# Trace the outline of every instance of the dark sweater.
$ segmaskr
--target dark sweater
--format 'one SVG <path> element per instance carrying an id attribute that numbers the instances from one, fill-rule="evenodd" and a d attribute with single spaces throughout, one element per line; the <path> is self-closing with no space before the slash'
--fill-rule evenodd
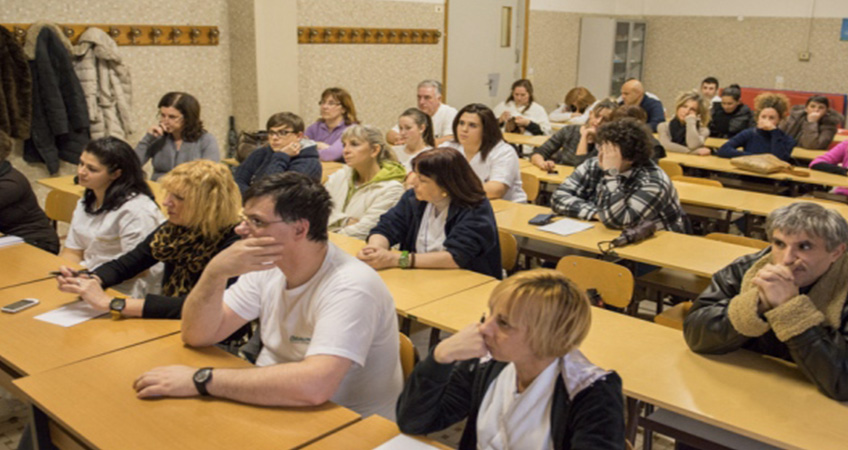
<path id="1" fill-rule="evenodd" d="M 729 139 L 746 129 L 754 126 L 753 114 L 748 106 L 740 103 L 734 111 L 730 113 L 726 113 L 720 103 L 714 103 L 712 109 L 712 119 L 709 125 L 710 135 L 712 137 Z"/>
<path id="2" fill-rule="evenodd" d="M 444 246 L 459 267 L 501 279 L 502 269 L 498 233 L 492 208 L 488 199 L 484 199 L 477 207 L 463 207 L 452 202 L 449 207 L 445 228 L 445 236 Z M 394 207 L 381 216 L 376 226 L 370 231 L 369 235 L 380 234 L 387 238 L 392 246 L 399 243 L 402 251 L 416 252 L 416 242 L 419 229 L 427 203 L 416 199 L 414 190 L 409 189 Z"/>
<path id="3" fill-rule="evenodd" d="M 477 449 L 477 419 L 480 406 L 489 387 L 508 363 L 491 360 L 477 367 L 478 359 L 452 364 L 438 364 L 431 355 L 417 365 L 407 381 L 397 405 L 397 424 L 404 433 L 423 434 L 441 430 L 467 417 L 467 422 L 459 445 L 459 449 Z M 623 449 L 625 445 L 622 385 L 620 377 L 614 371 L 582 390 L 571 400 L 560 375 L 554 390 L 550 421 L 553 449 Z"/>
<path id="4" fill-rule="evenodd" d="M 791 162 L 791 157 L 792 151 L 796 144 L 795 140 L 779 129 L 768 131 L 757 128 L 750 128 L 741 132 L 732 138 L 718 149 L 717 155 L 721 157 L 730 158 L 741 156 L 771 153 L 783 161 Z M 742 150 L 737 150 L 738 147 L 742 147 Z"/>
<path id="5" fill-rule="evenodd" d="M 3 161 L 0 165 L 0 233 L 21 237 L 25 242 L 55 254 L 59 252 L 59 239 L 49 220 L 39 205 L 30 183 L 24 175 L 12 167 L 8 161 Z"/>
<path id="6" fill-rule="evenodd" d="M 316 144 L 312 144 L 302 148 L 298 156 L 292 157 L 285 153 L 274 152 L 269 145 L 256 149 L 247 157 L 245 161 L 236 168 L 234 176 L 242 195 L 253 182 L 269 175 L 289 171 L 300 172 L 320 182 L 322 174 L 322 169 Z"/>
<path id="7" fill-rule="evenodd" d="M 572 166 L 577 166 L 583 163 L 587 159 L 597 155 L 597 151 L 593 142 L 587 145 L 587 154 L 581 155 L 575 155 L 581 137 L 580 132 L 582 125 L 567 125 L 555 133 L 542 145 L 534 149 L 533 154 L 539 154 L 546 160 L 552 160 L 557 164 L 562 164 Z"/>
<path id="8" fill-rule="evenodd" d="M 132 250 L 116 259 L 101 265 L 93 271 L 101 279 L 104 288 L 112 286 L 132 278 L 161 261 L 152 257 L 151 244 L 158 228 L 157 228 Z M 149 318 L 163 318 L 180 319 L 182 307 L 186 297 L 172 297 L 163 295 L 147 294 L 145 298 L 142 317 Z M 221 242 L 216 254 L 228 247 L 240 239 L 239 235 L 232 228 Z M 175 267 L 173 263 L 164 262 L 163 286 L 173 273 Z M 198 271 L 192 274 L 192 286 L 197 283 L 204 267 L 200 267 Z M 228 279 L 228 286 L 234 283 L 238 277 Z"/>

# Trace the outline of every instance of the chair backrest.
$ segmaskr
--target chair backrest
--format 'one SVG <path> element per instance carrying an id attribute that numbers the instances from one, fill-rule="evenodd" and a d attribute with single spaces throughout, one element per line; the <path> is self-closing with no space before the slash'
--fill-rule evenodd
<path id="1" fill-rule="evenodd" d="M 517 242 L 514 236 L 502 230 L 498 230 L 498 236 L 500 245 L 501 253 L 502 266 L 505 271 L 510 272 L 514 269 L 517 261 L 517 255 L 518 251 Z"/>
<path id="2" fill-rule="evenodd" d="M 73 217 L 73 213 L 80 198 L 78 195 L 54 189 L 47 194 L 45 201 L 45 212 L 48 218 L 55 222 L 63 222 L 70 223 Z"/>
<path id="3" fill-rule="evenodd" d="M 528 203 L 534 203 L 539 193 L 540 187 L 540 183 L 538 177 L 532 174 L 521 172 L 521 176 L 522 186 L 524 191 L 527 196 Z"/>
<path id="4" fill-rule="evenodd" d="M 569 255 L 559 259 L 556 269 L 564 274 L 571 280 L 583 291 L 594 288 L 600 295 L 605 304 L 620 308 L 625 308 L 630 304 L 633 294 L 634 278 L 630 270 L 625 267 L 609 262 L 581 256 Z"/>
<path id="5" fill-rule="evenodd" d="M 751 247 L 760 250 L 764 249 L 770 245 L 768 242 L 754 238 L 724 233 L 713 232 L 715 233 L 710 233 L 705 236 L 708 239 L 720 241 Z"/>
<path id="6" fill-rule="evenodd" d="M 400 346 L 400 358 L 404 380 L 408 378 L 414 368 L 415 360 L 414 356 L 415 352 L 414 346 L 409 337 L 402 333 L 399 333 Z"/>
<path id="7" fill-rule="evenodd" d="M 675 181 L 679 181 L 696 184 L 715 187 L 723 187 L 723 184 L 717 180 L 679 175 L 670 178 Z"/>
<path id="8" fill-rule="evenodd" d="M 660 159 L 659 164 L 660 168 L 671 178 L 678 176 L 683 176 L 683 171 L 682 166 L 678 163 L 664 159 Z"/>

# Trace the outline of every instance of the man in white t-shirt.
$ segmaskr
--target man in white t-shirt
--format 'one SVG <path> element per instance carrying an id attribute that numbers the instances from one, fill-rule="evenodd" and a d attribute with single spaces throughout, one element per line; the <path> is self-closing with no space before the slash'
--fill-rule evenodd
<path id="1" fill-rule="evenodd" d="M 395 403 L 402 388 L 397 321 L 392 297 L 375 271 L 354 257 L 345 253 L 327 240 L 327 224 L 331 206 L 330 196 L 321 184 L 302 174 L 287 172 L 266 177 L 253 184 L 245 194 L 244 217 L 237 230 L 244 238 L 212 259 L 186 300 L 182 316 L 182 339 L 190 346 L 208 346 L 217 343 L 251 320 L 259 319 L 263 347 L 256 361 L 258 367 L 249 369 L 197 368 L 182 366 L 159 367 L 141 375 L 133 384 L 140 398 L 209 395 L 251 404 L 274 406 L 310 406 L 332 401 L 366 416 L 376 413 L 393 420 Z M 238 282 L 226 290 L 226 279 L 239 275 Z"/>
<path id="2" fill-rule="evenodd" d="M 420 110 L 431 116 L 433 127 L 434 136 L 436 139 L 436 147 L 446 142 L 450 141 L 454 139 L 452 128 L 453 122 L 457 113 L 457 109 L 442 103 L 442 88 L 441 83 L 435 80 L 425 80 L 418 84 L 417 93 L 417 105 Z M 387 140 L 390 145 L 403 145 L 404 143 L 400 135 L 398 126 L 396 124 L 387 134 Z"/>

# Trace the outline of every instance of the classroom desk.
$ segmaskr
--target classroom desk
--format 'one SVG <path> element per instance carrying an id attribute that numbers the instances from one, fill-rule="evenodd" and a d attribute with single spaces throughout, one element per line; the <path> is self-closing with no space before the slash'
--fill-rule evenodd
<path id="1" fill-rule="evenodd" d="M 680 331 L 598 308 L 592 308 L 592 326 L 589 334 L 581 346 L 581 351 L 594 363 L 601 367 L 617 371 L 622 378 L 625 395 L 778 447 L 828 449 L 844 448 L 848 438 L 848 409 L 845 404 L 834 401 L 821 394 L 799 370 L 790 364 L 742 350 L 725 355 L 706 356 L 692 353 L 685 344 Z M 490 283 L 412 310 L 419 321 L 452 333 L 478 321 L 481 313 L 488 310 L 488 296 L 497 283 Z"/>
<path id="2" fill-rule="evenodd" d="M 221 162 L 231 167 L 235 167 L 239 165 L 239 161 L 235 158 L 226 158 L 221 160 Z"/>
<path id="3" fill-rule="evenodd" d="M 322 168 L 322 174 L 328 177 L 345 166 L 345 164 L 339 162 L 329 161 L 321 162 Z"/>
<path id="4" fill-rule="evenodd" d="M 406 270 L 398 268 L 382 269 L 377 272 L 390 291 L 395 302 L 397 314 L 406 317 L 409 309 L 422 305 L 465 290 L 492 280 L 491 277 L 464 269 L 416 269 Z M 364 241 L 334 233 L 329 233 L 329 240 L 349 254 L 354 255 L 365 245 Z"/>
<path id="5" fill-rule="evenodd" d="M 333 404 L 307 408 L 277 408 L 252 406 L 231 401 L 198 397 L 177 399 L 139 400 L 131 386 L 139 375 L 157 366 L 177 364 L 204 367 L 250 368 L 249 363 L 214 347 L 196 349 L 185 347 L 180 337 L 175 335 L 95 358 L 90 359 L 15 381 L 16 385 L 42 410 L 75 438 L 88 447 L 109 449 L 264 448 L 290 448 L 305 445 L 356 421 L 359 417 L 355 412 Z"/>
<path id="6" fill-rule="evenodd" d="M 550 122 L 552 130 L 555 132 L 570 124 L 566 122 Z"/>
<path id="7" fill-rule="evenodd" d="M 73 182 L 74 175 L 68 175 L 66 176 L 43 178 L 36 181 L 38 183 L 49 188 L 62 191 L 81 197 L 85 190 L 85 188 Z M 162 210 L 165 211 L 163 204 L 165 196 L 165 191 L 159 183 L 155 181 L 149 180 L 147 182 L 153 193 L 156 201 Z"/>
<path id="8" fill-rule="evenodd" d="M 615 249 L 614 251 L 619 257 L 630 260 L 684 271 L 708 278 L 738 257 L 752 253 L 750 247 L 710 240 L 702 237 L 664 231 L 658 231 L 653 237 L 639 243 Z M 593 253 L 599 255 L 598 242 L 609 241 L 619 236 L 622 231 L 605 228 L 600 222 L 593 222 L 593 228 L 567 236 L 542 231 L 536 226 L 528 224 L 529 220 L 538 214 L 551 213 L 550 208 L 534 205 L 512 203 L 512 207 L 500 211 L 495 214 L 498 228 L 514 235 Z"/>
<path id="9" fill-rule="evenodd" d="M 528 145 L 534 147 L 538 147 L 545 143 L 550 137 L 550 136 L 541 135 L 537 136 L 530 136 L 522 134 L 514 133 L 508 133 L 504 132 L 503 135 L 504 140 L 509 143 L 514 144 Z"/>
<path id="10" fill-rule="evenodd" d="M 792 152 L 791 156 L 796 159 L 810 161 L 823 154 L 828 150 L 820 150 L 808 149 L 800 147 L 795 147 Z M 728 139 L 710 137 L 705 140 L 705 147 L 718 148 L 728 142 Z"/>
<path id="11" fill-rule="evenodd" d="M 58 256 L 25 243 L 19 243 L 11 246 L 0 248 L 0 259 L 3 263 L 0 272 L 0 289 L 6 288 L 35 281 L 47 279 L 54 277 L 48 272 L 58 270 L 62 264 L 79 270 L 83 267 Z"/>
<path id="12" fill-rule="evenodd" d="M 521 167 L 520 172 L 523 173 L 533 175 L 537 177 L 541 183 L 552 184 L 557 186 L 560 184 L 575 171 L 575 167 L 557 164 L 555 167 L 556 173 L 549 173 L 539 168 L 531 163 L 530 163 Z"/>
<path id="13" fill-rule="evenodd" d="M 370 450 L 383 444 L 401 433 L 396 423 L 377 415 L 373 415 L 365 419 L 357 422 L 325 437 L 305 447 L 306 450 L 334 450 L 338 449 L 353 450 Z M 431 439 L 421 436 L 411 436 L 430 446 L 441 449 L 451 449 L 446 446 Z"/>

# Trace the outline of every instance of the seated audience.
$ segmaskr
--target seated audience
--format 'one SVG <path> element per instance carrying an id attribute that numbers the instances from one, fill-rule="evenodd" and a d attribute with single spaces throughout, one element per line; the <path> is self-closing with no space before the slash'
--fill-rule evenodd
<path id="1" fill-rule="evenodd" d="M 717 155 L 726 158 L 749 155 L 770 153 L 787 162 L 791 161 L 791 154 L 796 144 L 795 140 L 778 128 L 781 118 L 786 116 L 789 106 L 788 98 L 784 94 L 765 92 L 755 97 L 755 116 L 757 120 L 756 127 L 747 129 L 737 134 L 718 149 Z M 742 151 L 737 149 L 742 146 Z"/>
<path id="2" fill-rule="evenodd" d="M 409 108 L 398 118 L 398 126 L 403 144 L 395 147 L 395 154 L 408 173 L 412 171 L 411 163 L 413 158 L 421 152 L 434 148 L 436 144 L 433 132 L 433 126 L 430 116 L 416 108 Z"/>
<path id="3" fill-rule="evenodd" d="M 560 105 L 554 110 L 549 113 L 549 120 L 552 122 L 564 122 L 570 124 L 583 125 L 589 118 L 589 114 L 598 102 L 589 90 L 583 87 L 574 87 L 565 96 L 564 103 Z"/>
<path id="4" fill-rule="evenodd" d="M 662 103 L 655 96 L 647 95 L 641 81 L 634 79 L 630 79 L 623 84 L 621 88 L 621 99 L 620 104 L 638 106 L 645 110 L 648 118 L 647 123 L 652 131 L 656 132 L 659 124 L 665 121 L 664 109 Z"/>
<path id="5" fill-rule="evenodd" d="M 547 114 L 543 107 L 534 101 L 532 83 L 524 78 L 513 82 L 510 96 L 494 108 L 494 113 L 498 120 L 498 125 L 505 132 L 529 135 L 551 135 L 551 126 Z M 524 154 L 532 152 L 533 146 L 523 145 Z"/>
<path id="6" fill-rule="evenodd" d="M 695 91 L 680 93 L 675 102 L 675 116 L 668 121 L 660 124 L 657 128 L 659 140 L 666 151 L 699 155 L 703 156 L 712 154 L 710 149 L 704 146 L 706 139 L 709 135 L 710 110 L 704 99 Z"/>
<path id="7" fill-rule="evenodd" d="M 493 212 L 479 179 L 475 177 L 468 163 L 458 152 L 448 148 L 439 148 L 419 154 L 413 161 L 414 172 L 410 176 L 411 189 L 406 192 L 396 206 L 383 215 L 368 237 L 368 244 L 357 256 L 376 269 L 396 267 L 407 268 L 462 268 L 499 278 L 502 273 L 498 235 Z M 390 248 L 398 244 L 401 252 L 391 252 Z"/>
<path id="8" fill-rule="evenodd" d="M 452 141 L 454 137 L 452 133 L 452 124 L 457 113 L 456 109 L 446 104 L 442 103 L 442 88 L 441 83 L 435 80 L 425 80 L 418 84 L 417 93 L 417 108 L 431 117 L 433 134 L 436 143 L 433 147 Z M 405 144 L 405 139 L 401 135 L 399 126 L 397 125 L 387 133 L 387 141 L 392 145 L 396 146 Z"/>
<path id="9" fill-rule="evenodd" d="M 216 162 L 220 160 L 220 152 L 217 142 L 212 134 L 206 131 L 200 118 L 200 104 L 193 96 L 182 92 L 169 92 L 162 97 L 158 103 L 159 113 L 159 123 L 151 127 L 135 148 L 135 152 L 142 166 L 151 159 L 153 171 L 151 178 L 154 182 L 179 164 L 200 159 L 207 159 Z"/>
<path id="10" fill-rule="evenodd" d="M 827 149 L 831 143 L 837 131 L 844 123 L 844 117 L 836 111 L 830 108 L 828 98 L 823 96 L 811 96 L 804 106 L 798 105 L 792 107 L 789 115 L 780 125 L 780 129 L 795 140 L 798 146 L 808 149 Z"/>
<path id="11" fill-rule="evenodd" d="M 61 256 L 90 269 L 94 269 L 131 251 L 162 223 L 164 218 L 146 181 L 140 164 L 131 146 L 118 138 L 105 137 L 90 141 L 82 152 L 77 170 L 79 185 L 85 188 L 84 194 L 76 206 Z M 130 295 L 139 296 L 147 292 L 158 293 L 158 287 L 161 277 L 161 266 L 156 265 L 144 276 L 126 280 L 113 288 Z"/>
<path id="12" fill-rule="evenodd" d="M 622 381 L 618 374 L 595 366 L 578 349 L 590 330 L 592 309 L 584 293 L 561 273 L 544 268 L 517 274 L 501 282 L 492 292 L 489 302 L 490 313 L 483 323 L 472 324 L 439 343 L 426 359 L 417 364 L 405 386 L 397 405 L 397 424 L 404 433 L 422 434 L 439 431 L 467 418 L 459 448 L 567 449 L 624 449 L 625 433 Z"/>
<path id="13" fill-rule="evenodd" d="M 713 103 L 720 103 L 722 98 L 718 95 L 719 93 L 719 82 L 716 77 L 709 76 L 703 80 L 700 86 L 700 94 L 702 99 L 708 106 Z"/>
<path id="14" fill-rule="evenodd" d="M 58 253 L 60 245 L 58 236 L 44 212 L 40 207 L 29 180 L 22 173 L 15 169 L 7 159 L 11 153 L 13 144 L 12 140 L 0 132 L 0 234 L 19 236 L 27 243 L 54 254 Z"/>
<path id="15" fill-rule="evenodd" d="M 684 322 L 684 336 L 689 347 L 696 352 L 710 354 L 724 354 L 742 348 L 791 361 L 827 396 L 840 401 L 848 401 L 848 326 L 848 258 L 845 253 L 848 236 L 848 224 L 839 213 L 814 203 L 798 202 L 775 210 L 767 217 L 766 228 L 771 246 L 757 253 L 741 257 L 715 274 L 709 287 L 698 297 Z"/>
<path id="16" fill-rule="evenodd" d="M 527 198 L 522 188 L 518 156 L 513 148 L 503 140 L 503 136 L 492 110 L 482 104 L 470 104 L 461 109 L 453 122 L 453 131 L 457 140 L 448 145 L 464 154 L 472 169 L 480 180 L 489 199 L 502 199 L 515 202 L 526 202 Z"/>
<path id="17" fill-rule="evenodd" d="M 167 209 L 168 219 L 132 250 L 120 257 L 99 266 L 88 275 L 78 275 L 64 265 L 58 278 L 60 291 L 77 294 L 93 308 L 104 311 L 111 311 L 126 317 L 165 318 L 179 318 L 185 298 L 198 280 L 204 268 L 214 256 L 240 239 L 234 229 L 238 223 L 241 204 L 239 192 L 228 167 L 204 159 L 179 165 L 160 180 L 167 194 L 163 203 Z M 160 295 L 148 294 L 141 298 L 114 299 L 102 290 L 133 278 L 160 262 L 165 263 Z"/>
<path id="18" fill-rule="evenodd" d="M 709 124 L 710 132 L 710 136 L 718 138 L 732 138 L 740 132 L 754 125 L 753 114 L 749 107 L 741 102 L 741 90 L 738 85 L 733 84 L 723 89 L 720 103 L 713 103 L 712 110 L 712 119 Z"/>
<path id="19" fill-rule="evenodd" d="M 604 123 L 608 121 L 618 105 L 609 99 L 597 103 L 590 114 L 589 120 L 584 125 L 566 125 L 555 133 L 542 145 L 534 149 L 530 159 L 533 164 L 543 170 L 549 171 L 554 170 L 555 164 L 563 164 L 573 166 L 578 166 L 588 158 L 596 155 L 595 137 L 597 129 Z"/>
<path id="20" fill-rule="evenodd" d="M 331 206 L 330 196 L 320 183 L 302 174 L 287 172 L 266 177 L 251 186 L 245 195 L 244 219 L 237 231 L 245 238 L 220 253 L 209 262 L 185 303 L 182 324 L 182 340 L 192 347 L 211 346 L 254 319 L 259 319 L 262 348 L 254 367 L 238 369 L 176 366 L 159 367 L 140 375 L 132 385 L 140 398 L 211 396 L 251 405 L 296 407 L 321 405 L 331 401 L 366 417 L 375 413 L 394 420 L 394 405 L 403 384 L 400 363 L 397 318 L 392 297 L 379 276 L 370 268 L 328 241 L 327 225 Z M 227 290 L 226 279 L 239 276 L 239 281 Z"/>
<path id="21" fill-rule="evenodd" d="M 621 119 L 604 125 L 598 129 L 596 140 L 600 154 L 582 164 L 557 188 L 552 197 L 552 208 L 555 213 L 583 220 L 599 220 L 607 227 L 617 229 L 631 228 L 648 221 L 654 222 L 657 228 L 678 232 L 685 232 L 685 215 L 680 204 L 677 192 L 665 172 L 651 160 L 651 148 L 650 133 L 645 125 L 632 119 Z"/>
<path id="22" fill-rule="evenodd" d="M 342 88 L 334 87 L 323 90 L 320 102 L 320 118 L 306 129 L 305 134 L 308 139 L 316 142 L 321 161 L 339 161 L 342 157 L 343 145 L 341 139 L 342 134 L 346 128 L 353 124 L 358 123 L 355 106 L 349 93 Z"/>
<path id="23" fill-rule="evenodd" d="M 839 144 L 824 154 L 817 157 L 811 162 L 809 167 L 815 170 L 842 175 L 848 175 L 848 141 L 844 141 Z M 848 196 L 848 187 L 836 187 L 832 193 Z"/>
<path id="24" fill-rule="evenodd" d="M 615 109 L 609 119 L 609 121 L 614 121 L 629 118 L 634 119 L 643 124 L 646 124 L 647 118 L 646 112 L 640 107 L 633 105 L 623 105 Z M 658 162 L 662 158 L 666 157 L 666 153 L 664 148 L 657 138 L 651 133 L 650 138 L 653 150 L 651 158 L 654 162 Z M 596 156 L 597 152 L 596 150 L 592 156 Z"/>
<path id="25" fill-rule="evenodd" d="M 354 125 L 345 130 L 343 135 L 345 167 L 332 174 L 326 182 L 326 188 L 329 192 L 333 202 L 328 230 L 364 240 L 382 215 L 397 203 L 404 191 L 403 182 L 406 177 L 406 169 L 396 159 L 394 153 L 385 141 L 380 130 L 372 126 Z"/>
<path id="26" fill-rule="evenodd" d="M 234 176 L 240 190 L 243 194 L 252 183 L 268 175 L 281 172 L 292 171 L 303 173 L 320 181 L 323 174 L 316 143 L 308 139 L 303 139 L 304 121 L 298 116 L 289 112 L 283 112 L 272 115 L 267 121 L 268 145 L 259 148 L 250 153 L 243 163 L 236 167 Z"/>

